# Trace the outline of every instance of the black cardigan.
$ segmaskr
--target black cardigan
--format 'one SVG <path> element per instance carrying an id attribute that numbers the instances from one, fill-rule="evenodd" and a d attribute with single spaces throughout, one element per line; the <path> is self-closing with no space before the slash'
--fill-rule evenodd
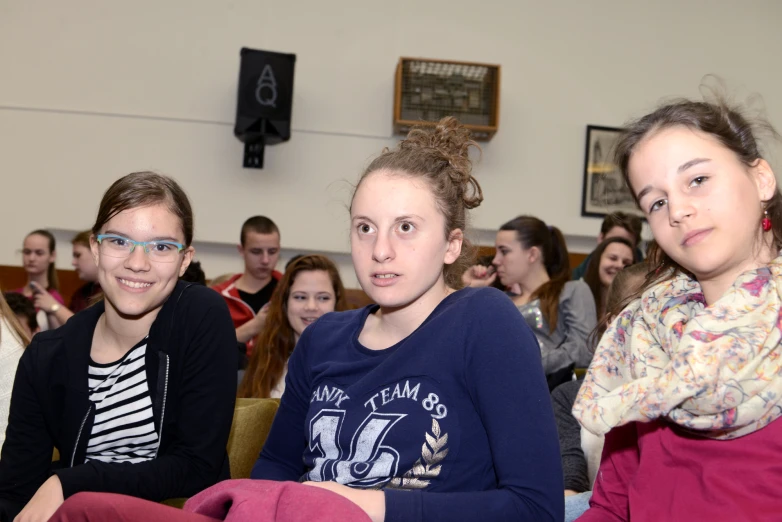
<path id="1" fill-rule="evenodd" d="M 88 400 L 88 367 L 94 329 L 105 308 L 103 301 L 74 316 L 59 329 L 37 334 L 19 362 L 12 394 L 8 427 L 0 459 L 0 522 L 13 519 L 52 473 L 56 473 L 61 481 L 65 499 L 80 491 L 120 493 L 154 501 L 175 497 L 191 496 L 223 479 L 230 478 L 226 448 L 235 404 L 237 359 L 235 332 L 227 306 L 219 293 L 202 286 L 179 282 L 161 309 L 149 332 L 145 361 L 155 427 L 161 441 L 156 458 L 142 463 L 107 463 L 96 461 L 84 462 L 94 416 L 94 404 Z M 52 449 L 57 447 L 61 459 L 59 463 L 51 463 Z"/>

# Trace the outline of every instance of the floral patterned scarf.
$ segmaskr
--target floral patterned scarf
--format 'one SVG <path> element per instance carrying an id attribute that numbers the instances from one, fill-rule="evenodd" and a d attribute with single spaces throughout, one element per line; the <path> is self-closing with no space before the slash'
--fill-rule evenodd
<path id="1" fill-rule="evenodd" d="M 607 433 L 611 428 L 635 421 L 646 422 L 662 418 L 709 438 L 732 439 L 757 431 L 782 415 L 782 272 L 782 257 L 778 257 L 768 266 L 743 273 L 717 302 L 707 308 L 699 283 L 684 274 L 651 287 L 613 320 L 600 342 L 572 412 L 585 428 L 598 435 Z"/>

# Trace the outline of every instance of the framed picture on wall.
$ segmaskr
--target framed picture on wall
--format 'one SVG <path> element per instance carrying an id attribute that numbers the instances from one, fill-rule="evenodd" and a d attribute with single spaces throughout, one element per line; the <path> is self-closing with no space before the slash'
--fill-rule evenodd
<path id="1" fill-rule="evenodd" d="M 643 217 L 643 213 L 636 207 L 632 194 L 625 184 L 620 169 L 614 162 L 614 151 L 621 129 L 617 128 L 592 125 L 587 125 L 586 140 L 581 216 L 603 217 L 611 212 L 622 211 Z"/>

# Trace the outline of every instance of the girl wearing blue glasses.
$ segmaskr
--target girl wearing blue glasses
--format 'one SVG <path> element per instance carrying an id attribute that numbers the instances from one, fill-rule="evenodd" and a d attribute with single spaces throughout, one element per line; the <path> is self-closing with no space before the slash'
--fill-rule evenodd
<path id="1" fill-rule="evenodd" d="M 226 447 L 234 406 L 236 357 L 235 334 L 227 307 L 219 295 L 203 286 L 177 282 L 192 260 L 193 215 L 187 196 L 173 179 L 148 172 L 130 174 L 115 182 L 104 195 L 92 233 L 91 248 L 105 300 L 75 315 L 61 328 L 38 335 L 22 357 L 16 375 L 5 442 L 0 459 L 0 520 L 46 521 L 67 497 L 81 491 L 114 492 L 152 500 L 189 496 L 229 476 Z M 59 449 L 60 461 L 52 463 L 52 452 Z"/>

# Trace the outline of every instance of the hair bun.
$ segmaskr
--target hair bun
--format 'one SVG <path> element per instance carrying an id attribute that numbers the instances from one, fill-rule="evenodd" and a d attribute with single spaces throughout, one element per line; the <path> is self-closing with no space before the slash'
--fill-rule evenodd
<path id="1" fill-rule="evenodd" d="M 458 188 L 465 208 L 470 209 L 476 208 L 483 200 L 482 190 L 476 179 L 471 175 L 472 163 L 468 154 L 471 147 L 481 150 L 475 141 L 471 139 L 470 131 L 466 128 L 454 117 L 449 116 L 440 120 L 434 127 L 428 126 L 415 126 L 398 146 L 402 150 L 420 149 L 430 153 L 439 159 L 442 167 L 440 171 L 443 175 L 447 175 L 451 182 Z"/>

